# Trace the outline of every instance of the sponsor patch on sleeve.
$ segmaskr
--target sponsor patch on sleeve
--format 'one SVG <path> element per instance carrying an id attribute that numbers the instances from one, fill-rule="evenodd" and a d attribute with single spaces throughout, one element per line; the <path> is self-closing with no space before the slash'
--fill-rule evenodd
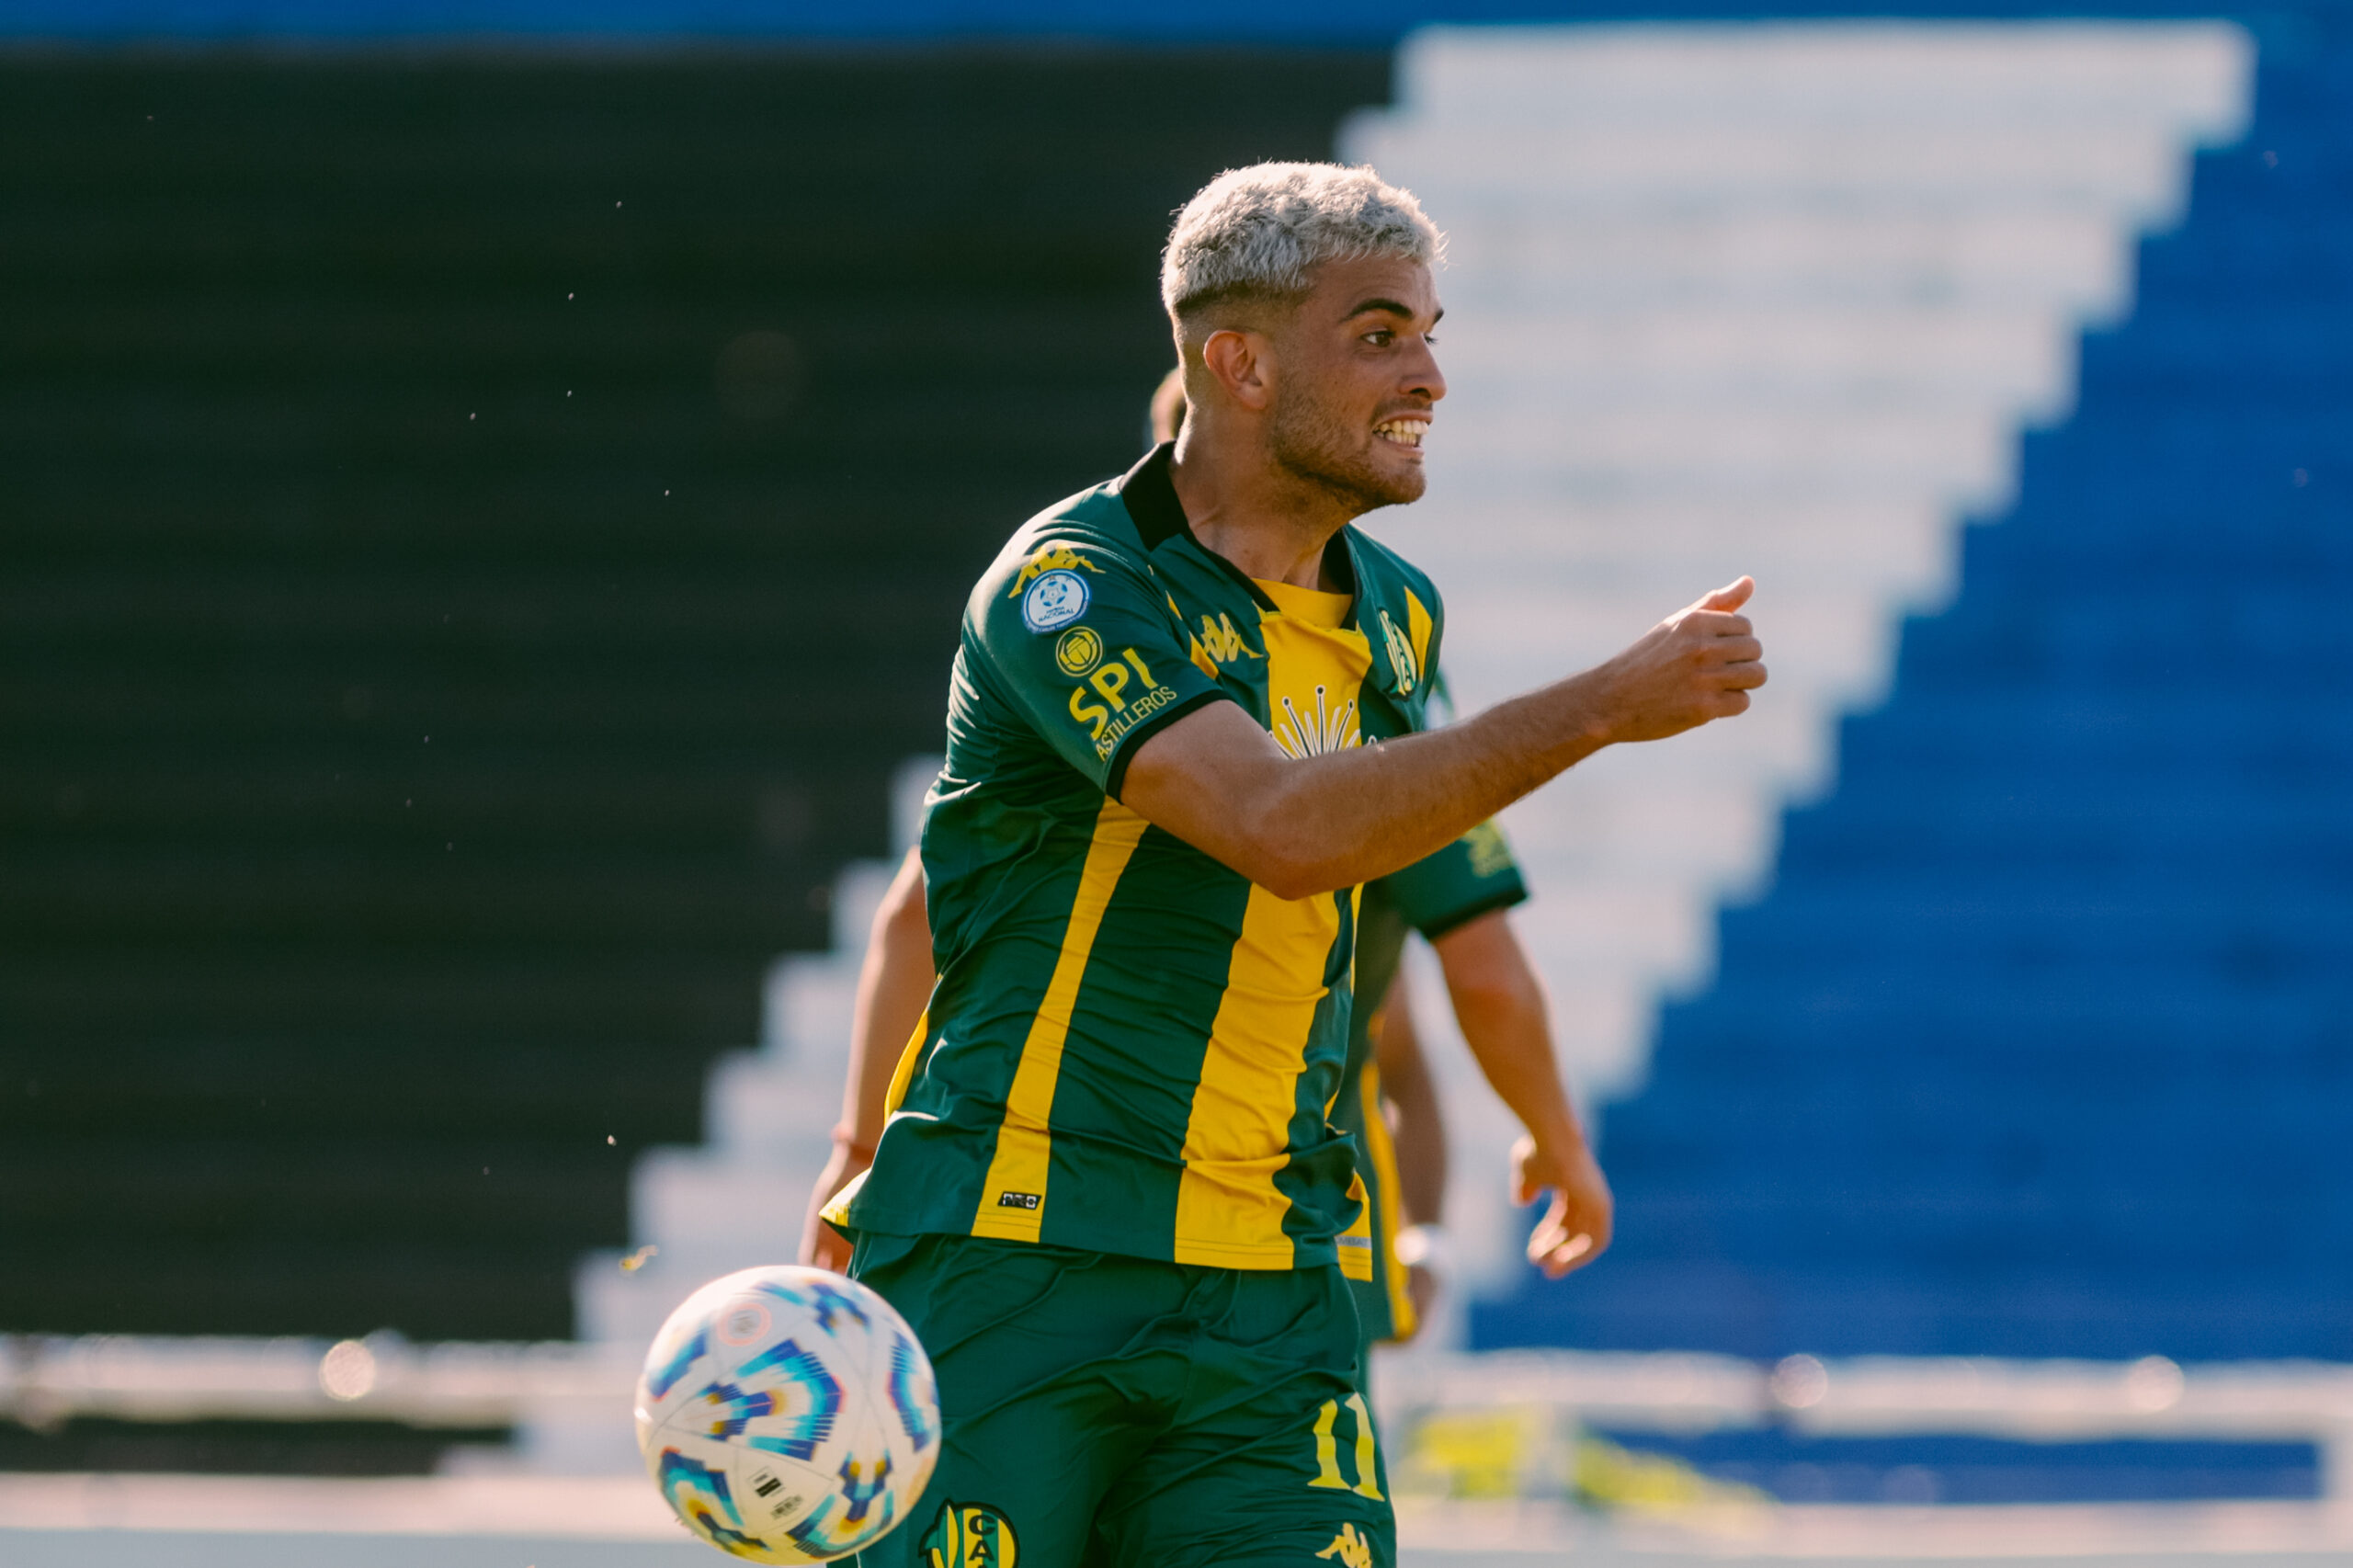
<path id="1" fill-rule="evenodd" d="M 1063 632 L 1055 644 L 1055 655 L 1058 665 L 1065 675 L 1074 677 L 1084 677 L 1099 664 L 1103 652 L 1102 641 L 1092 629 L 1081 625 Z"/>

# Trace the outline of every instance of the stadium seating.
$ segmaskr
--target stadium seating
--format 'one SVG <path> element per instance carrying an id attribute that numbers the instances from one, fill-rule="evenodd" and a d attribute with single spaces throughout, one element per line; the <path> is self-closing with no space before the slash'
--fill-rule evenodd
<path id="1" fill-rule="evenodd" d="M 714 1062 L 706 1085 L 705 1139 L 700 1145 L 651 1149 L 637 1161 L 631 1187 L 631 1248 L 594 1252 L 577 1265 L 575 1291 L 577 1328 L 582 1338 L 618 1344 L 647 1343 L 671 1310 L 699 1284 L 718 1275 L 796 1256 L 812 1192 L 832 1153 L 831 1133 L 841 1119 L 856 986 L 875 911 L 904 852 L 919 832 L 922 796 L 938 771 L 938 756 L 918 756 L 902 767 L 892 791 L 893 858 L 853 862 L 837 876 L 831 905 L 835 926 L 830 950 L 780 959 L 767 976 L 759 1049 L 730 1053 Z M 535 1435 L 538 1449 L 579 1434 L 552 1430 Z"/>
<path id="2" fill-rule="evenodd" d="M 1661 617 L 1744 571 L 1756 575 L 1774 685 L 1747 718 L 1666 745 L 1603 755 L 1506 815 L 1538 897 L 1517 919 L 1552 990 L 1570 1071 L 1589 1102 L 1641 1085 L 1657 1000 L 1710 976 L 1717 903 L 1752 894 L 1771 871 L 1782 805 L 1828 785 L 1836 715 L 1883 697 L 1901 616 L 1949 597 L 1959 518 L 2009 494 L 2017 429 L 2070 406 L 2078 325 L 2126 308 L 2133 234 L 2177 220 L 2192 144 L 2236 136 L 2244 120 L 2249 40 L 2229 26 L 1836 24 L 1427 30 L 1401 49 L 1396 107 L 1358 115 L 1347 148 L 1414 187 L 1452 232 L 1441 350 L 1453 386 L 1431 438 L 1431 497 L 1373 528 L 1429 567 L 1449 600 L 1449 677 L 1469 708 L 1603 659 Z M 1471 1178 L 1451 1216 L 1488 1283 L 1513 1278 L 1519 1227 L 1488 1180 Z M 1446 1085 L 1463 1148 L 1495 1147 L 1513 1129 L 1495 1096 L 1460 1070 Z M 1425 1032 L 1449 1035 L 1442 1006 L 1429 1006 Z"/>
<path id="3" fill-rule="evenodd" d="M 756 1038 L 763 973 L 779 952 L 824 944 L 835 869 L 887 848 L 887 778 L 906 755 L 934 748 L 956 615 L 972 575 L 1020 517 L 1131 460 L 1168 346 L 1152 285 L 1165 216 L 1208 170 L 1265 153 L 1327 154 L 1341 113 L 1386 96 L 1386 53 L 263 53 L 19 52 L 0 62 L 0 443 L 10 482 L 1 530 L 0 922 L 0 1325 L 13 1331 L 365 1333 L 504 1338 L 570 1334 L 574 1260 L 627 1237 L 627 1175 L 638 1149 L 699 1138 L 706 1064 Z"/>
<path id="4" fill-rule="evenodd" d="M 1905 623 L 1890 700 L 1839 728 L 1835 791 L 1787 817 L 1769 892 L 1724 914 L 1713 984 L 1665 1012 L 1646 1088 L 1608 1112 L 1606 1154 L 1623 1204 L 1616 1256 L 1568 1286 L 1524 1285 L 1475 1314 L 1477 1341 L 1784 1352 L 2353 1359 L 2340 1128 L 2352 1112 L 2353 860 L 2342 786 L 2353 733 L 2332 689 L 2333 574 L 2353 557 L 2353 374 L 2345 347 L 2353 313 L 2353 46 L 2317 26 L 2266 49 L 2245 139 L 2199 157 L 2185 223 L 2141 246 L 2133 313 L 2083 342 L 2080 404 L 2069 420 L 2025 438 L 2015 502 L 1967 532 L 1951 608 Z"/>

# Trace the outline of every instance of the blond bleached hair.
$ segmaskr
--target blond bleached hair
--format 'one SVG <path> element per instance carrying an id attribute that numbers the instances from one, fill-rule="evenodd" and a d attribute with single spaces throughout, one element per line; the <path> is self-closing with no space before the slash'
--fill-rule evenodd
<path id="1" fill-rule="evenodd" d="M 1292 301 L 1309 292 L 1316 269 L 1329 263 L 1392 255 L 1435 267 L 1443 262 L 1445 239 L 1411 193 L 1385 182 L 1369 167 L 1313 163 L 1264 163 L 1220 174 L 1179 210 L 1163 256 L 1160 292 L 1170 316 L 1178 320 L 1208 305 L 1233 300 Z"/>

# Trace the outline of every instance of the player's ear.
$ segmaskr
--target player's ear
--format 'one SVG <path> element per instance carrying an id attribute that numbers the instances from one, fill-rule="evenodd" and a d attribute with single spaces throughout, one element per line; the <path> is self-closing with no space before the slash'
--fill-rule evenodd
<path id="1" fill-rule="evenodd" d="M 1212 379 L 1239 404 L 1253 411 L 1263 411 L 1271 401 L 1271 366 L 1267 361 L 1268 340 L 1260 334 L 1225 327 L 1210 334 L 1201 346 L 1203 363 Z"/>

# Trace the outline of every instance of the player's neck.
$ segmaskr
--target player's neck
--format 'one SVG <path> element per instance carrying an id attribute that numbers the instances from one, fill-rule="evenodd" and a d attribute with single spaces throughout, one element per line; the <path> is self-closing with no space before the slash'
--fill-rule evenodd
<path id="1" fill-rule="evenodd" d="M 1326 545 L 1356 513 L 1346 500 L 1285 472 L 1261 448 L 1198 437 L 1179 441 L 1169 469 L 1170 479 L 1196 540 L 1250 577 L 1324 591 L 1346 591 L 1349 585 L 1330 579 L 1324 570 Z"/>

